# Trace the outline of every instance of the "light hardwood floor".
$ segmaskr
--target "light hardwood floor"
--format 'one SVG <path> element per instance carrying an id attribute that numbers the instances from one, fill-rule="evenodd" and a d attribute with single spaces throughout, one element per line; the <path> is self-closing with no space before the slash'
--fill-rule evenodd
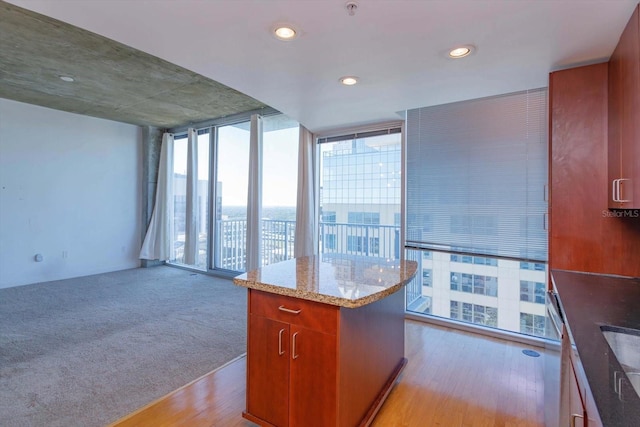
<path id="1" fill-rule="evenodd" d="M 480 427 L 542 427 L 544 423 L 543 398 L 543 355 L 541 349 L 536 349 L 542 356 L 537 358 L 526 356 L 521 351 L 527 347 L 520 344 L 408 320 L 405 324 L 406 334 L 406 353 L 409 363 L 372 424 L 376 427 L 476 426 Z M 226 427 L 251 427 L 256 425 L 240 417 L 245 405 L 245 358 L 243 357 L 205 376 L 111 425 L 111 427 L 207 426 Z"/>

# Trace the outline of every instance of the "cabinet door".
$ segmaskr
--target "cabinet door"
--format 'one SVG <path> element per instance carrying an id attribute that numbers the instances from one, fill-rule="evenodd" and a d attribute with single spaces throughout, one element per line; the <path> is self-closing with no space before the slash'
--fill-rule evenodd
<path id="1" fill-rule="evenodd" d="M 621 153 L 622 125 L 622 108 L 624 93 L 621 80 L 622 58 L 622 52 L 618 46 L 612 55 L 608 64 L 608 78 L 609 82 L 608 87 L 609 94 L 608 111 L 608 172 L 609 184 L 608 186 L 609 200 L 608 204 L 609 208 L 620 208 L 623 204 L 618 201 L 619 197 L 617 193 L 618 191 L 619 180 L 622 176 Z"/>
<path id="2" fill-rule="evenodd" d="M 247 366 L 247 412 L 252 415 L 279 427 L 288 427 L 289 411 L 289 346 L 290 328 L 288 324 L 252 314 L 249 318 Z"/>
<path id="3" fill-rule="evenodd" d="M 604 427 L 598 413 L 598 410 L 590 390 L 585 390 L 585 411 L 588 416 L 588 427 Z"/>
<path id="4" fill-rule="evenodd" d="M 610 194 L 609 207 L 629 209 L 640 207 L 640 14 L 638 6 L 622 34 L 618 44 L 609 62 L 609 147 L 608 151 L 609 159 L 609 190 Z"/>
<path id="5" fill-rule="evenodd" d="M 629 180 L 621 182 L 621 198 L 631 201 L 624 204 L 625 208 L 640 208 L 640 18 L 639 5 L 635 10 L 620 40 L 620 44 L 624 43 L 626 51 L 621 70 L 623 91 L 622 115 L 621 136 L 621 169 L 623 177 Z"/>
<path id="6" fill-rule="evenodd" d="M 335 426 L 337 421 L 337 344 L 335 336 L 291 324 L 290 391 L 290 425 L 312 427 Z"/>
<path id="7" fill-rule="evenodd" d="M 569 377 L 569 395 L 570 421 L 570 427 L 585 427 L 586 425 L 585 421 L 587 418 L 579 386 L 573 368 L 572 364 Z"/>

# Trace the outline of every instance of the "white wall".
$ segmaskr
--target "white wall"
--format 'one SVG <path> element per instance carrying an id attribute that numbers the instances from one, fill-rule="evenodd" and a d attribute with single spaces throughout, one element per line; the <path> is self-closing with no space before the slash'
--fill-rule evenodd
<path id="1" fill-rule="evenodd" d="M 140 264 L 138 257 L 141 241 L 141 129 L 136 126 L 63 112 L 4 99 L 0 99 L 0 288 L 87 275 L 136 267 Z M 41 262 L 35 262 L 34 257 L 39 252 L 45 259 Z"/>

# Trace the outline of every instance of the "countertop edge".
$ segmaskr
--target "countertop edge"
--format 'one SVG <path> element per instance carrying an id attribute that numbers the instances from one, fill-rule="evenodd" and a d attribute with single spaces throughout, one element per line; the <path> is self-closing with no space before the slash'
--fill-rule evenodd
<path id="1" fill-rule="evenodd" d="M 373 303 L 393 294 L 402 289 L 407 284 L 408 280 L 396 284 L 374 294 L 356 299 L 348 299 L 335 296 L 288 288 L 280 286 L 237 278 L 232 279 L 235 285 L 249 289 L 253 289 L 276 294 L 296 298 L 347 308 L 358 308 Z"/>

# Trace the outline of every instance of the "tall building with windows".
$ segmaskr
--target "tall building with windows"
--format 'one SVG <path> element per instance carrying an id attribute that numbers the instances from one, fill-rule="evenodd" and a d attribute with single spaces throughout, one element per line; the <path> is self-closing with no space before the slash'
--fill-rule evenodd
<path id="1" fill-rule="evenodd" d="M 418 251 L 408 251 L 411 258 L 419 261 L 419 269 L 415 280 L 407 286 L 407 310 L 531 335 L 544 336 L 545 330 L 545 322 L 546 264 L 525 262 L 487 257 L 457 255 L 444 252 Z"/>
<path id="2" fill-rule="evenodd" d="M 321 252 L 326 253 L 339 253 L 390 258 L 400 258 L 400 246 L 401 158 L 400 134 L 392 134 L 320 144 L 321 160 Z"/>

